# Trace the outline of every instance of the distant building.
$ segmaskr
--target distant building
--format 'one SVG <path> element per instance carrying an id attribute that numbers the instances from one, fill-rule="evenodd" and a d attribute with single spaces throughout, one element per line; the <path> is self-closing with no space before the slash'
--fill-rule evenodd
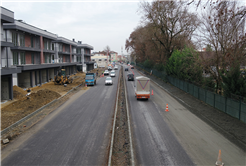
<path id="1" fill-rule="evenodd" d="M 97 64 L 98 67 L 107 67 L 109 63 L 109 56 L 103 55 L 99 55 L 95 54 L 97 55 L 92 56 L 92 61 Z"/>

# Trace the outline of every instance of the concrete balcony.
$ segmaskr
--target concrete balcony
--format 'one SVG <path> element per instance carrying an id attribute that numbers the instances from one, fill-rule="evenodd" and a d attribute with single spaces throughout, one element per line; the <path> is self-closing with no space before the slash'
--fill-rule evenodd
<path id="1" fill-rule="evenodd" d="M 13 23 L 14 21 L 14 12 L 11 11 L 3 7 L 1 7 L 1 21 L 7 23 Z"/>
<path id="2" fill-rule="evenodd" d="M 2 67 L 1 70 L 1 77 L 3 75 L 7 75 L 17 73 L 21 73 L 21 68 L 19 67 Z"/>

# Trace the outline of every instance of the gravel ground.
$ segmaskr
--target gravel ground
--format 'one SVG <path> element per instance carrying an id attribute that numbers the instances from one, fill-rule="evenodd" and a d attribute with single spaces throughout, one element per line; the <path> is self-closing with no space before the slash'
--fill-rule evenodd
<path id="1" fill-rule="evenodd" d="M 228 139 L 235 144 L 244 151 L 246 152 L 246 124 L 239 120 L 221 111 L 220 111 L 213 107 L 199 100 L 188 93 L 176 87 L 169 83 L 167 83 L 156 77 L 144 71 L 137 67 L 137 69 L 143 73 L 153 81 L 157 83 L 165 89 L 167 89 L 169 94 L 175 98 L 178 98 L 185 102 L 179 102 L 198 117 L 214 128 L 217 131 L 223 135 Z"/>
<path id="2" fill-rule="evenodd" d="M 125 97 L 124 80 L 123 76 L 122 69 L 120 70 L 121 74 L 119 74 L 120 78 L 119 82 L 120 84 L 119 96 L 118 103 L 115 128 L 114 140 L 112 156 L 112 165 L 123 166 L 127 165 L 131 165 L 130 159 L 131 159 L 130 153 L 130 149 L 129 134 L 128 127 L 127 114 Z"/>

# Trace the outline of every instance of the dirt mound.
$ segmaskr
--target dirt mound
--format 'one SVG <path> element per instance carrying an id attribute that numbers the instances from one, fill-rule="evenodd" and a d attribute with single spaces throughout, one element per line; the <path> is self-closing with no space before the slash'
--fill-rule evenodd
<path id="1" fill-rule="evenodd" d="M 1 130 L 2 130 L 7 127 L 21 119 L 31 113 L 38 109 L 44 105 L 48 103 L 61 96 L 60 94 L 54 91 L 52 91 L 48 89 L 43 89 L 36 92 L 33 92 L 29 95 L 20 99 L 19 100 L 12 103 L 1 109 Z"/>
<path id="2" fill-rule="evenodd" d="M 19 87 L 15 85 L 14 87 L 13 85 L 13 95 L 14 99 L 19 99 L 24 97 L 27 93 L 26 91 Z"/>
<path id="3" fill-rule="evenodd" d="M 1 129 L 3 129 L 7 127 L 21 119 L 31 113 L 35 111 L 39 108 L 57 98 L 65 94 L 70 90 L 75 87 L 81 84 L 84 86 L 86 73 L 82 72 L 77 72 L 77 73 L 69 76 L 73 78 L 73 82 L 71 84 L 67 84 L 67 86 L 61 85 L 55 85 L 53 81 L 43 84 L 40 86 L 29 88 L 31 92 L 31 93 L 27 98 L 26 93 L 28 92 L 17 86 L 13 86 L 14 98 L 14 100 L 10 101 L 6 102 L 8 103 L 1 104 Z M 94 73 L 98 72 L 98 76 L 99 78 L 102 73 L 102 71 L 106 70 L 106 68 L 97 68 L 99 69 L 94 69 L 89 72 L 94 72 Z M 88 87 L 84 87 L 80 89 L 85 91 Z"/>
<path id="4" fill-rule="evenodd" d="M 86 74 L 82 72 L 80 72 L 76 73 L 76 74 L 72 76 L 73 80 L 73 84 L 81 84 L 82 82 L 82 85 L 85 81 L 85 76 Z"/>

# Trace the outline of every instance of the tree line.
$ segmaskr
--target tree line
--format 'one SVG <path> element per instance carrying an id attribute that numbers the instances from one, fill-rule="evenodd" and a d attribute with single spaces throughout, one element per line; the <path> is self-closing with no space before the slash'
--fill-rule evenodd
<path id="1" fill-rule="evenodd" d="M 218 93 L 222 93 L 227 96 L 234 94 L 246 97 L 246 78 L 244 69 L 246 65 L 246 6 L 238 1 L 228 1 L 216 0 L 218 1 L 207 0 L 203 5 L 202 1 L 197 1 L 196 5 L 194 0 L 188 1 L 162 1 L 157 0 L 150 2 L 140 2 L 139 12 L 141 15 L 141 23 L 130 35 L 125 44 L 125 48 L 131 55 L 131 57 L 135 59 L 136 63 L 141 63 L 146 67 L 153 68 L 160 71 L 165 70 L 167 74 L 177 77 L 184 80 L 189 80 L 214 89 Z"/>

